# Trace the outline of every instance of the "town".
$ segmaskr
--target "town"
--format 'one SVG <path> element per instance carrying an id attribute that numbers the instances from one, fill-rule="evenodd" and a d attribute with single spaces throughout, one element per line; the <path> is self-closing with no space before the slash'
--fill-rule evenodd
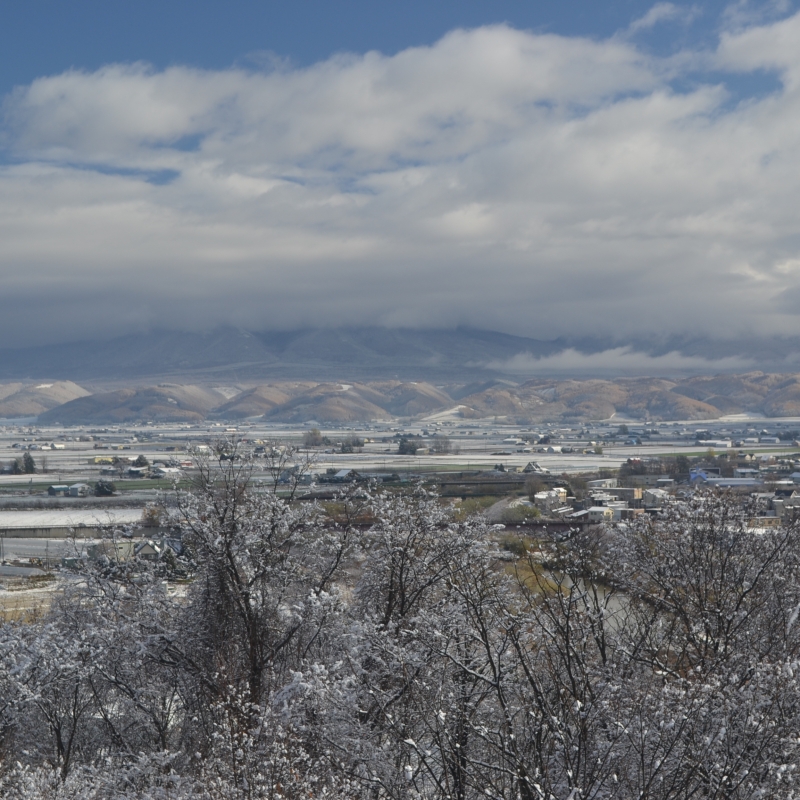
<path id="1" fill-rule="evenodd" d="M 443 502 L 483 512 L 499 531 L 506 526 L 531 530 L 624 522 L 642 514 L 656 514 L 700 488 L 729 492 L 747 503 L 754 500 L 752 526 L 761 527 L 793 521 L 800 508 L 800 419 L 761 419 L 708 422 L 701 428 L 684 422 L 634 423 L 587 423 L 569 428 L 553 423 L 527 428 L 485 420 L 458 421 L 433 419 L 344 427 L 272 425 L 257 421 L 217 422 L 200 425 L 151 423 L 98 428 L 6 424 L 0 428 L 0 533 L 4 543 L 0 577 L 41 576 L 44 570 L 60 570 L 76 530 L 98 554 L 97 541 L 114 526 L 126 529 L 134 544 L 125 551 L 132 556 L 138 547 L 159 538 L 176 542 L 148 516 L 148 509 L 177 487 L 191 487 L 201 461 L 208 459 L 216 442 L 231 441 L 249 458 L 256 483 L 283 493 L 302 464 L 302 501 L 332 501 L 348 484 L 373 483 L 393 491 L 403 491 L 417 481 L 437 491 Z"/>

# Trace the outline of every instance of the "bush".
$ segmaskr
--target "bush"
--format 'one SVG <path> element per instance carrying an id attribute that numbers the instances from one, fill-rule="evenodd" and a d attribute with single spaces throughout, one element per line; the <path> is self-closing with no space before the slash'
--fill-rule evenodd
<path id="1" fill-rule="evenodd" d="M 400 438 L 398 446 L 398 454 L 403 455 L 415 455 L 417 451 L 422 445 L 421 437 L 417 436 L 404 436 Z"/>
<path id="2" fill-rule="evenodd" d="M 340 452 L 343 454 L 357 452 L 363 448 L 364 444 L 363 440 L 355 436 L 351 436 L 342 441 Z"/>
<path id="3" fill-rule="evenodd" d="M 319 429 L 314 427 L 304 433 L 303 440 L 303 447 L 317 447 L 323 445 L 323 438 Z"/>
<path id="4" fill-rule="evenodd" d="M 101 479 L 95 484 L 94 491 L 95 496 L 99 497 L 110 496 L 114 495 L 116 491 L 116 485 L 112 482 Z"/>

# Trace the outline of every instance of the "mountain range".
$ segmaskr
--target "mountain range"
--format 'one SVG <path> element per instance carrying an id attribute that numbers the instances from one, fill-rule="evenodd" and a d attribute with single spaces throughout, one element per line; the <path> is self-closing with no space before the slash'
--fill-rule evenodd
<path id="1" fill-rule="evenodd" d="M 712 419 L 726 414 L 751 413 L 778 416 L 800 415 L 799 338 L 714 341 L 694 338 L 664 341 L 540 340 L 468 328 L 447 330 L 374 328 L 307 329 L 290 332 L 255 332 L 225 327 L 204 333 L 157 331 L 102 340 L 0 350 L 0 418 L 38 417 L 42 423 L 86 424 L 135 422 L 141 420 L 186 421 L 259 418 L 274 422 L 337 424 L 445 413 L 462 419 L 500 417 L 522 422 L 605 419 L 615 416 L 657 419 Z"/>
<path id="2" fill-rule="evenodd" d="M 254 385 L 202 385 L 165 383 L 90 392 L 87 388 L 71 382 L 25 385 L 0 383 L 0 417 L 37 416 L 40 424 L 128 424 L 143 421 L 184 422 L 196 423 L 206 420 L 238 420 L 258 418 L 265 422 L 334 425 L 439 415 L 456 420 L 496 418 L 517 423 L 563 422 L 567 423 L 616 418 L 662 420 L 709 420 L 732 414 L 754 414 L 775 417 L 800 416 L 800 374 L 783 375 L 753 372 L 736 375 L 696 376 L 673 380 L 661 378 L 567 379 L 539 378 L 517 383 L 500 377 L 480 382 L 437 384 L 395 380 L 343 383 L 337 382 L 285 381 Z"/>

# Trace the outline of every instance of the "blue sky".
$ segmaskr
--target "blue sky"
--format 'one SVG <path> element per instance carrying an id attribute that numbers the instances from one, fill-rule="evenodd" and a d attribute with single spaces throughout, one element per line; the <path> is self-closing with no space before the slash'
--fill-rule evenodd
<path id="1" fill-rule="evenodd" d="M 299 67 L 308 65 L 340 52 L 363 53 L 373 49 L 389 55 L 412 46 L 433 44 L 451 29 L 498 23 L 542 33 L 606 38 L 627 28 L 657 5 L 649 0 L 319 0 L 299 0 L 276 2 L 249 0 L 75 0 L 29 0 L 4 3 L 0 7 L 0 94 L 40 76 L 58 74 L 70 68 L 92 71 L 108 63 L 145 61 L 161 69 L 177 63 L 219 70 L 236 64 L 257 65 L 271 54 Z M 721 29 L 733 19 L 762 20 L 787 15 L 797 4 L 793 2 L 732 3 L 725 0 L 701 0 L 695 3 L 677 2 L 669 4 L 673 9 L 660 25 L 640 30 L 636 38 L 643 47 L 662 54 L 688 47 L 713 47 Z"/>
<path id="2" fill-rule="evenodd" d="M 0 6 L 0 274 L 0 340 L 7 344 L 34 343 L 165 327 L 201 329 L 229 323 L 252 329 L 289 329 L 309 325 L 474 326 L 539 337 L 731 336 L 797 334 L 800 295 L 800 13 L 793 2 L 468 2 L 136 2 L 31 2 Z"/>

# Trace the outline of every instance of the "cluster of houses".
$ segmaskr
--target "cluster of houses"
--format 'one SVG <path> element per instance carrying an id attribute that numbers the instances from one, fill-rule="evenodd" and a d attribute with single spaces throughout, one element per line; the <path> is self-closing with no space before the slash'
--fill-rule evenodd
<path id="1" fill-rule="evenodd" d="M 784 480 L 771 480 L 768 484 L 760 477 L 738 475 L 733 478 L 723 478 L 709 468 L 692 470 L 689 487 L 677 488 L 675 480 L 667 476 L 648 475 L 636 476 L 640 485 L 623 487 L 615 477 L 587 481 L 585 496 L 579 500 L 568 495 L 567 488 L 557 486 L 535 493 L 530 504 L 536 507 L 543 516 L 562 519 L 566 522 L 583 522 L 591 524 L 611 523 L 629 520 L 646 513 L 656 513 L 672 502 L 684 491 L 703 487 L 734 491 L 743 501 L 755 500 L 758 511 L 750 524 L 754 527 L 767 527 L 800 519 L 800 473 L 794 473 Z"/>
<path id="2" fill-rule="evenodd" d="M 12 449 L 32 451 L 41 451 L 64 450 L 66 446 L 62 443 L 44 441 L 40 443 L 31 443 L 27 444 L 15 443 L 11 445 Z"/>
<path id="3" fill-rule="evenodd" d="M 141 459 L 135 456 L 123 457 L 93 456 L 89 461 L 90 465 L 100 465 L 100 475 L 126 477 L 132 479 L 153 478 L 157 479 L 170 478 L 178 479 L 182 477 L 185 469 L 192 468 L 193 462 L 188 459 L 177 462 L 165 463 L 157 462 L 151 465 L 147 463 L 140 463 Z"/>
<path id="4" fill-rule="evenodd" d="M 555 487 L 533 494 L 532 503 L 544 516 L 561 518 L 567 521 L 595 524 L 627 520 L 644 513 L 661 509 L 671 499 L 669 489 L 675 482 L 668 478 L 659 479 L 658 484 L 650 486 L 620 487 L 615 477 L 587 481 L 585 497 L 581 500 L 568 496 L 567 490 L 562 487 Z"/>

